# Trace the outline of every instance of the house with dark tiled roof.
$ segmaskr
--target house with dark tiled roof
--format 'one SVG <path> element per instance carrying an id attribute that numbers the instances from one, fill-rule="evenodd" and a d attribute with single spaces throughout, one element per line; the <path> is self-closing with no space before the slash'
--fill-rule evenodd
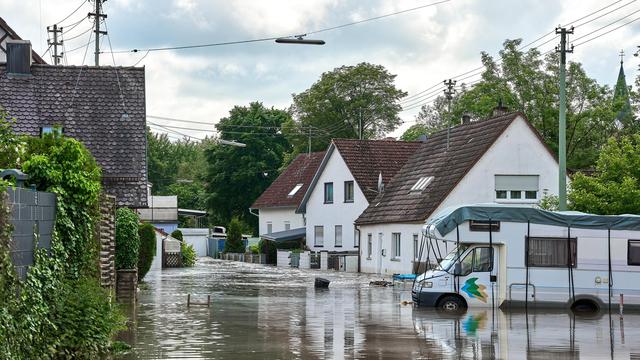
<path id="1" fill-rule="evenodd" d="M 287 240 L 302 239 L 306 235 L 304 217 L 295 211 L 300 204 L 306 191 L 324 156 L 325 151 L 299 154 L 280 175 L 252 204 L 250 210 L 253 214 L 257 209 L 259 218 L 259 233 L 261 237 L 273 240 Z"/>
<path id="2" fill-rule="evenodd" d="M 10 41 L 6 48 L 8 52 L 7 61 L 0 63 L 0 107 L 4 108 L 15 121 L 12 128 L 19 134 L 36 136 L 59 129 L 66 135 L 81 141 L 90 151 L 102 169 L 104 191 L 116 197 L 117 205 L 138 208 L 147 207 L 146 117 L 145 110 L 145 68 L 123 67 L 64 66 L 47 65 L 38 61 L 39 57 L 32 54 L 30 43 L 26 41 Z"/>
<path id="3" fill-rule="evenodd" d="M 421 229 L 425 222 L 443 209 L 452 206 L 476 203 L 498 203 L 536 206 L 543 195 L 558 195 L 558 164 L 554 154 L 544 143 L 538 133 L 521 112 L 508 113 L 503 109 L 498 109 L 491 118 L 474 122 L 466 120 L 460 125 L 434 134 L 425 141 L 355 220 L 363 245 L 360 250 L 361 271 L 381 274 L 412 273 L 421 247 Z M 479 231 L 486 231 L 488 227 L 478 226 Z"/>
<path id="4" fill-rule="evenodd" d="M 307 246 L 313 251 L 327 251 L 331 253 L 353 253 L 357 255 L 359 245 L 359 237 L 354 226 L 354 221 L 378 195 L 385 184 L 389 182 L 421 144 L 420 142 L 409 142 L 390 140 L 373 140 L 333 139 L 299 206 L 297 212 L 304 215 L 306 220 L 306 236 Z M 357 269 L 357 256 L 354 264 L 347 264 L 346 268 Z"/>
<path id="5" fill-rule="evenodd" d="M 5 63 L 7 58 L 7 42 L 11 42 L 13 40 L 17 40 L 19 41 L 23 39 L 6 23 L 6 21 L 0 16 L 0 63 Z M 34 50 L 31 50 L 31 54 L 33 62 L 37 64 L 47 64 Z"/>

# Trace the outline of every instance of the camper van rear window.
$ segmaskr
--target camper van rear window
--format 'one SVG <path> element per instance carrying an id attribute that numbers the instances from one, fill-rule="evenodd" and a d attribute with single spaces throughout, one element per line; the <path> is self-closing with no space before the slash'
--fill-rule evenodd
<path id="1" fill-rule="evenodd" d="M 628 265 L 633 265 L 640 266 L 640 240 L 629 240 L 628 243 Z"/>
<path id="2" fill-rule="evenodd" d="M 489 221 L 487 220 L 470 220 L 469 223 L 470 231 L 487 232 L 489 231 Z M 500 230 L 500 222 L 498 221 L 491 221 L 491 231 L 494 232 L 499 232 Z"/>
<path id="3" fill-rule="evenodd" d="M 528 243 L 528 256 L 525 256 L 528 266 L 533 267 L 567 267 L 568 259 L 568 247 L 567 238 L 545 237 L 530 237 Z M 577 238 L 570 238 L 571 258 L 571 263 L 572 267 L 576 267 L 577 249 Z"/>

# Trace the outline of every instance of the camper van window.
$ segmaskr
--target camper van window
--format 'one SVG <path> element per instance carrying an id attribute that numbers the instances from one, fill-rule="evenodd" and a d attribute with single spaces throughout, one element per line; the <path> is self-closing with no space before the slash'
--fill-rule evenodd
<path id="1" fill-rule="evenodd" d="M 487 220 L 470 220 L 469 223 L 470 231 L 487 232 L 489 231 L 489 221 Z M 491 221 L 491 228 L 492 232 L 499 232 L 500 230 L 500 222 L 498 221 Z"/>
<path id="2" fill-rule="evenodd" d="M 567 238 L 547 237 L 531 237 L 529 240 L 529 252 L 528 256 L 525 256 L 529 267 L 567 267 L 567 262 L 568 258 L 567 253 Z M 576 238 L 571 238 L 571 263 L 572 267 L 576 267 L 577 249 L 577 243 Z"/>
<path id="3" fill-rule="evenodd" d="M 628 265 L 631 265 L 640 266 L 640 240 L 629 240 L 628 243 Z"/>
<path id="4" fill-rule="evenodd" d="M 461 262 L 461 273 L 458 275 L 464 276 L 469 274 L 472 272 L 473 268 L 474 251 L 471 251 Z"/>
<path id="5" fill-rule="evenodd" d="M 475 248 L 473 254 L 474 259 L 473 264 L 473 272 L 487 272 L 491 271 L 493 267 L 492 254 L 491 248 L 487 247 L 482 247 L 478 248 Z"/>
<path id="6" fill-rule="evenodd" d="M 449 269 L 457 259 L 458 253 L 461 257 L 462 256 L 469 246 L 461 244 L 458 251 L 454 248 L 444 259 L 443 258 L 439 265 L 437 269 L 438 270 L 448 271 Z"/>

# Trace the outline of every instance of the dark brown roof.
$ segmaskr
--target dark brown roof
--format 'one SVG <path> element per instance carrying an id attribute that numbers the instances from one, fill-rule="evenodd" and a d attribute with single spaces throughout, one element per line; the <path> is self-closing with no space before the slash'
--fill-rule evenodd
<path id="1" fill-rule="evenodd" d="M 80 141 L 88 148 L 102 168 L 104 185 L 106 193 L 116 196 L 118 206 L 147 207 L 146 125 L 145 102 L 145 68 L 121 67 L 55 66 L 33 64 L 31 68 L 31 76 L 6 75 L 6 65 L 0 65 L 0 105 L 17 121 L 13 126 L 16 133 L 39 136 L 41 126 L 61 125 L 65 134 Z"/>
<path id="2" fill-rule="evenodd" d="M 426 220 L 512 122 L 516 118 L 520 116 L 527 120 L 522 113 L 510 113 L 496 117 L 451 128 L 449 151 L 446 150 L 447 129 L 433 134 L 407 162 L 386 187 L 384 193 L 375 199 L 356 221 L 356 224 L 414 222 Z M 433 181 L 421 192 L 409 192 L 420 178 L 434 176 Z"/>
<path id="3" fill-rule="evenodd" d="M 0 17 L 0 28 L 4 30 L 8 37 L 13 40 L 22 40 L 22 38 L 7 24 L 5 20 Z M 32 58 L 34 63 L 39 64 L 46 64 L 46 63 L 32 48 Z M 2 43 L 5 39 L 0 35 L 0 44 Z M 0 45 L 0 52 L 1 51 L 5 52 L 6 50 Z"/>
<path id="4" fill-rule="evenodd" d="M 365 140 L 343 139 L 334 139 L 333 142 L 341 155 L 359 187 L 369 203 L 374 200 L 378 193 L 378 184 L 379 174 L 382 173 L 383 184 L 387 184 L 402 167 L 410 157 L 419 147 L 423 143 L 419 142 L 410 142 L 390 140 Z"/>
<path id="5" fill-rule="evenodd" d="M 299 205 L 315 174 L 324 156 L 325 152 L 314 152 L 310 154 L 299 154 L 284 171 L 255 201 L 250 208 L 296 207 Z M 297 184 L 304 184 L 293 196 L 289 197 L 288 195 Z"/>

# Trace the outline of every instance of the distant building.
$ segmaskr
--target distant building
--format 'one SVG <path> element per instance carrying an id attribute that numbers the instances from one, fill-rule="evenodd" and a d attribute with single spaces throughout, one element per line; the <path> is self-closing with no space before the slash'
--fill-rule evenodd
<path id="1" fill-rule="evenodd" d="M 171 233 L 178 228 L 179 223 L 178 218 L 178 203 L 177 196 L 154 196 L 148 195 L 148 208 L 137 209 L 138 214 L 141 221 L 150 223 L 155 227 L 161 229 L 167 233 Z"/>

